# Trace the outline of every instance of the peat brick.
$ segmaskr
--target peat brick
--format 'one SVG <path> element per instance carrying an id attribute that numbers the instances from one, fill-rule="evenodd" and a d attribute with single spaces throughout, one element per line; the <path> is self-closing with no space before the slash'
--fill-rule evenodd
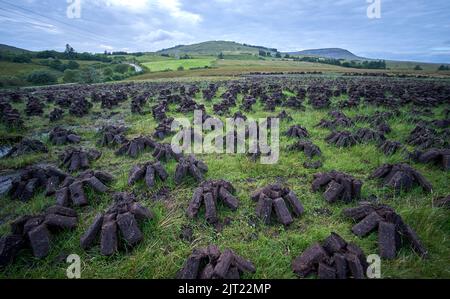
<path id="1" fill-rule="evenodd" d="M 46 224 L 49 228 L 66 229 L 74 229 L 77 225 L 77 218 L 73 217 L 64 216 L 55 214 L 47 214 L 45 218 L 44 224 Z"/>
<path id="2" fill-rule="evenodd" d="M 334 253 L 338 253 L 340 252 L 346 247 L 347 243 L 344 239 L 337 234 L 333 232 L 330 236 L 325 239 L 322 246 L 326 250 L 329 255 L 333 255 Z"/>
<path id="3" fill-rule="evenodd" d="M 324 279 L 328 280 L 332 279 L 336 279 L 336 271 L 334 268 L 327 265 L 323 263 L 319 263 L 318 270 L 318 278 L 320 279 Z"/>
<path id="4" fill-rule="evenodd" d="M 292 223 L 293 219 L 289 211 L 283 198 L 278 198 L 274 200 L 273 201 L 273 206 L 279 222 L 286 226 Z"/>
<path id="5" fill-rule="evenodd" d="M 292 266 L 294 272 L 301 277 L 305 277 L 315 270 L 316 266 L 321 262 L 328 260 L 328 255 L 325 251 L 320 244 L 317 243 L 306 249 L 303 253 L 294 260 Z"/>
<path id="6" fill-rule="evenodd" d="M 118 247 L 117 229 L 117 225 L 115 221 L 107 221 L 106 223 L 104 222 L 102 226 L 101 233 L 101 254 L 105 256 L 110 256 L 116 252 Z"/>
<path id="7" fill-rule="evenodd" d="M 33 255 L 38 258 L 43 258 L 47 256 L 50 250 L 51 237 L 50 233 L 45 225 L 41 224 L 30 231 L 28 233 L 28 238 L 30 242 L 31 247 L 33 251 Z"/>
<path id="8" fill-rule="evenodd" d="M 377 229 L 378 225 L 379 222 L 383 220 L 376 212 L 372 212 L 371 214 L 366 217 L 360 222 L 352 227 L 352 232 L 356 235 L 360 237 L 363 237 L 367 235 L 373 231 Z"/>
<path id="9" fill-rule="evenodd" d="M 379 223 L 378 234 L 378 240 L 379 252 L 381 257 L 387 259 L 394 259 L 396 256 L 397 246 L 398 242 L 397 237 L 398 239 L 396 228 L 395 226 L 396 225 L 382 221 Z"/>
<path id="10" fill-rule="evenodd" d="M 142 241 L 143 237 L 142 233 L 139 228 L 137 224 L 137 222 L 133 214 L 129 213 L 124 213 L 126 214 L 121 214 L 117 216 L 117 223 L 120 230 L 122 236 L 126 241 L 129 245 L 133 246 Z"/>
<path id="11" fill-rule="evenodd" d="M 92 246 L 100 232 L 102 227 L 103 221 L 103 216 L 102 214 L 98 214 L 95 218 L 92 224 L 88 229 L 83 235 L 80 240 L 80 244 L 83 249 L 86 250 L 90 248 Z"/>

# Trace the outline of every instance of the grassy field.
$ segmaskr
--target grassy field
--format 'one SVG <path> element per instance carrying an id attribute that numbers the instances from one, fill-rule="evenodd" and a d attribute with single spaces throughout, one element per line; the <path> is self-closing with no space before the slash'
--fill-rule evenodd
<path id="1" fill-rule="evenodd" d="M 437 66 L 428 64 L 423 65 L 423 71 L 418 71 L 414 70 L 415 65 L 411 66 L 406 63 L 398 63 L 391 65 L 388 64 L 389 70 L 359 69 L 347 68 L 333 65 L 305 62 L 273 58 L 257 59 L 253 56 L 249 57 L 245 55 L 233 55 L 229 56 L 225 55 L 225 59 L 219 59 L 212 63 L 213 68 L 188 70 L 185 66 L 185 71 L 177 71 L 176 68 L 181 64 L 177 64 L 180 60 L 171 59 L 167 60 L 161 60 L 160 56 L 153 56 L 142 59 L 157 59 L 154 61 L 142 64 L 148 67 L 153 64 L 158 66 L 159 71 L 155 70 L 150 67 L 151 72 L 129 78 L 128 80 L 144 80 L 167 79 L 180 78 L 203 77 L 220 77 L 227 78 L 251 73 L 260 72 L 266 73 L 275 72 L 313 72 L 334 73 L 338 74 L 347 73 L 378 73 L 401 74 L 416 76 L 422 75 L 440 77 L 446 78 L 450 77 L 450 72 L 446 71 L 442 72 L 437 72 Z M 167 65 L 175 65 L 168 71 Z"/>
<path id="2" fill-rule="evenodd" d="M 40 260 L 33 258 L 29 250 L 22 253 L 16 262 L 0 272 L 0 278 L 65 278 L 67 265 L 61 257 L 73 253 L 80 254 L 82 263 L 82 278 L 173 278 L 193 249 L 213 243 L 218 245 L 221 249 L 230 248 L 256 265 L 257 273 L 246 278 L 296 278 L 290 267 L 292 260 L 314 242 L 321 241 L 332 232 L 337 232 L 347 240 L 355 242 L 368 254 L 378 253 L 375 234 L 363 239 L 358 238 L 351 233 L 352 222 L 341 217 L 341 210 L 354 204 L 327 204 L 320 193 L 312 193 L 311 188 L 312 176 L 318 171 L 305 169 L 302 164 L 307 160 L 303 153 L 287 151 L 287 147 L 296 140 L 281 136 L 281 159 L 277 165 L 264 165 L 252 162 L 244 155 L 199 155 L 209 166 L 208 179 L 227 179 L 236 187 L 241 206 L 235 213 L 219 205 L 219 218 L 230 217 L 232 221 L 223 231 L 217 232 L 205 222 L 202 211 L 197 220 L 186 219 L 185 212 L 197 183 L 190 179 L 177 186 L 171 176 L 166 184 L 158 183 L 155 189 L 149 191 L 142 182 L 132 187 L 127 185 L 128 171 L 137 163 L 152 160 L 151 152 L 147 152 L 136 159 L 115 156 L 113 149 L 101 148 L 103 156 L 92 164 L 92 168 L 107 171 L 115 176 L 116 180 L 112 187 L 113 191 L 134 191 L 143 204 L 155 212 L 156 218 L 143 226 L 144 241 L 131 251 L 118 253 L 111 257 L 100 256 L 98 246 L 86 252 L 79 247 L 79 239 L 98 212 L 105 210 L 111 203 L 110 195 L 99 196 L 89 191 L 91 206 L 78 210 L 81 216 L 79 226 L 75 231 L 61 234 L 54 239 L 51 253 L 47 258 Z M 450 218 L 448 210 L 432 208 L 432 199 L 449 194 L 450 175 L 432 166 L 412 163 L 434 186 L 433 194 L 425 194 L 418 188 L 407 194 L 393 195 L 390 191 L 380 187 L 379 183 L 368 179 L 369 174 L 382 163 L 403 161 L 399 154 L 391 157 L 384 156 L 374 144 L 359 145 L 346 149 L 340 149 L 325 143 L 324 138 L 329 134 L 329 130 L 314 127 L 320 119 L 327 118 L 327 110 L 316 110 L 308 105 L 306 111 L 301 112 L 290 109 L 284 109 L 293 116 L 293 121 L 281 123 L 280 133 L 295 124 L 301 124 L 310 132 L 312 141 L 320 147 L 324 156 L 324 166 L 320 171 L 338 170 L 349 173 L 364 181 L 363 196 L 376 195 L 384 202 L 394 207 L 409 225 L 415 229 L 430 253 L 429 259 L 423 260 L 407 247 L 402 249 L 395 260 L 382 262 L 382 278 L 450 278 L 450 240 L 449 236 Z M 99 137 L 93 130 L 107 123 L 125 123 L 130 129 L 127 136 L 131 138 L 142 134 L 150 135 L 158 123 L 149 115 L 130 115 L 130 99 L 111 111 L 101 109 L 99 103 L 95 104 L 90 114 L 80 119 L 67 116 L 61 121 L 50 125 L 47 119 L 37 117 L 27 118 L 25 131 L 17 133 L 40 139 L 50 147 L 49 155 L 35 155 L 12 159 L 0 160 L 0 170 L 15 168 L 36 162 L 57 162 L 57 155 L 64 147 L 51 146 L 45 133 L 55 125 L 74 127 L 75 132 L 81 136 L 83 146 L 94 147 Z M 257 188 L 273 182 L 283 182 L 297 194 L 305 206 L 306 214 L 285 229 L 282 225 L 265 226 L 255 219 L 255 203 L 250 200 L 250 193 Z M 25 204 L 5 197 L 0 199 L 0 235 L 9 232 L 8 222 L 20 215 L 38 212 L 54 203 L 54 197 L 47 198 L 41 193 Z M 415 125 L 408 120 L 410 107 L 404 107 L 400 116 L 388 121 L 394 131 L 386 137 L 403 142 Z M 358 108 L 342 110 L 350 117 L 359 114 L 371 114 L 385 109 L 362 105 Z M 282 110 L 266 113 L 259 102 L 247 116 L 254 118 L 276 115 Z M 192 227 L 195 239 L 190 243 L 181 240 L 179 236 L 183 226 Z M 210 102 L 204 102 L 199 92 L 195 100 L 205 105 L 208 114 L 214 114 L 212 106 L 221 100 L 217 97 Z M 164 198 L 155 200 L 155 196 L 166 185 L 170 190 Z M 174 174 L 176 164 L 173 160 L 165 165 L 169 173 Z M 443 117 L 444 106 L 433 108 L 436 117 Z M 334 108 L 346 96 L 332 99 Z M 186 114 L 170 112 L 167 116 L 178 117 Z M 23 114 L 24 104 L 14 104 Z M 0 127 L 1 135 L 11 133 Z M 271 62 L 262 62 L 255 65 L 267 66 Z M 47 105 L 46 112 L 52 109 L 52 105 Z M 217 96 L 226 90 L 221 88 Z M 151 103 L 144 108 L 149 111 Z"/>
<path id="3" fill-rule="evenodd" d="M 40 65 L 37 63 L 16 63 L 4 61 L 0 61 L 0 75 L 3 76 L 15 76 L 26 75 L 34 71 L 41 70 L 51 70 L 50 68 L 46 66 Z"/>
<path id="4" fill-rule="evenodd" d="M 150 72 L 171 71 L 176 71 L 181 67 L 185 70 L 189 70 L 193 69 L 200 68 L 210 67 L 216 59 L 214 58 L 195 58 L 191 59 L 169 59 L 156 61 L 146 62 L 142 64 L 150 70 Z"/>

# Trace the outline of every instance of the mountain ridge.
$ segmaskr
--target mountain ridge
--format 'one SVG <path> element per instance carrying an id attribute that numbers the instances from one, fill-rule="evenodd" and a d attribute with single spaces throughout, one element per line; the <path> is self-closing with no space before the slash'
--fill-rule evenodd
<path id="1" fill-rule="evenodd" d="M 358 56 L 346 49 L 340 48 L 321 48 L 319 49 L 309 49 L 300 51 L 292 52 L 288 52 L 289 55 L 310 56 L 314 56 L 327 58 L 334 59 L 357 60 L 371 60 L 370 58 L 366 58 Z"/>

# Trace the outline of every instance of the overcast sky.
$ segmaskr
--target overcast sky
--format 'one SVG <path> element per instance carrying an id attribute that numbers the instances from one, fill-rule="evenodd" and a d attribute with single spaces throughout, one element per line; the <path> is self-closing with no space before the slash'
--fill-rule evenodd
<path id="1" fill-rule="evenodd" d="M 181 44 L 187 44 L 210 40 L 227 40 L 276 48 L 282 51 L 292 51 L 315 48 L 336 47 L 345 48 L 360 56 L 375 58 L 440 62 L 450 63 L 450 0 L 381 0 L 381 19 L 371 19 L 367 17 L 368 0 L 81 0 L 81 19 L 67 17 L 68 2 L 79 0 L 0 0 L 0 42 L 32 50 L 55 49 L 61 51 L 68 42 L 78 51 L 100 52 L 107 51 L 153 51 Z"/>

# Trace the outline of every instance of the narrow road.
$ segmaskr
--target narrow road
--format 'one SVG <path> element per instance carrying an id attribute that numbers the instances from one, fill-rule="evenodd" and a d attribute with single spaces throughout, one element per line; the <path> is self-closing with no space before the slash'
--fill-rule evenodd
<path id="1" fill-rule="evenodd" d="M 139 66 L 139 65 L 131 63 L 126 63 L 129 65 L 133 67 L 134 67 L 135 71 L 136 72 L 138 73 L 143 71 L 142 67 Z"/>

